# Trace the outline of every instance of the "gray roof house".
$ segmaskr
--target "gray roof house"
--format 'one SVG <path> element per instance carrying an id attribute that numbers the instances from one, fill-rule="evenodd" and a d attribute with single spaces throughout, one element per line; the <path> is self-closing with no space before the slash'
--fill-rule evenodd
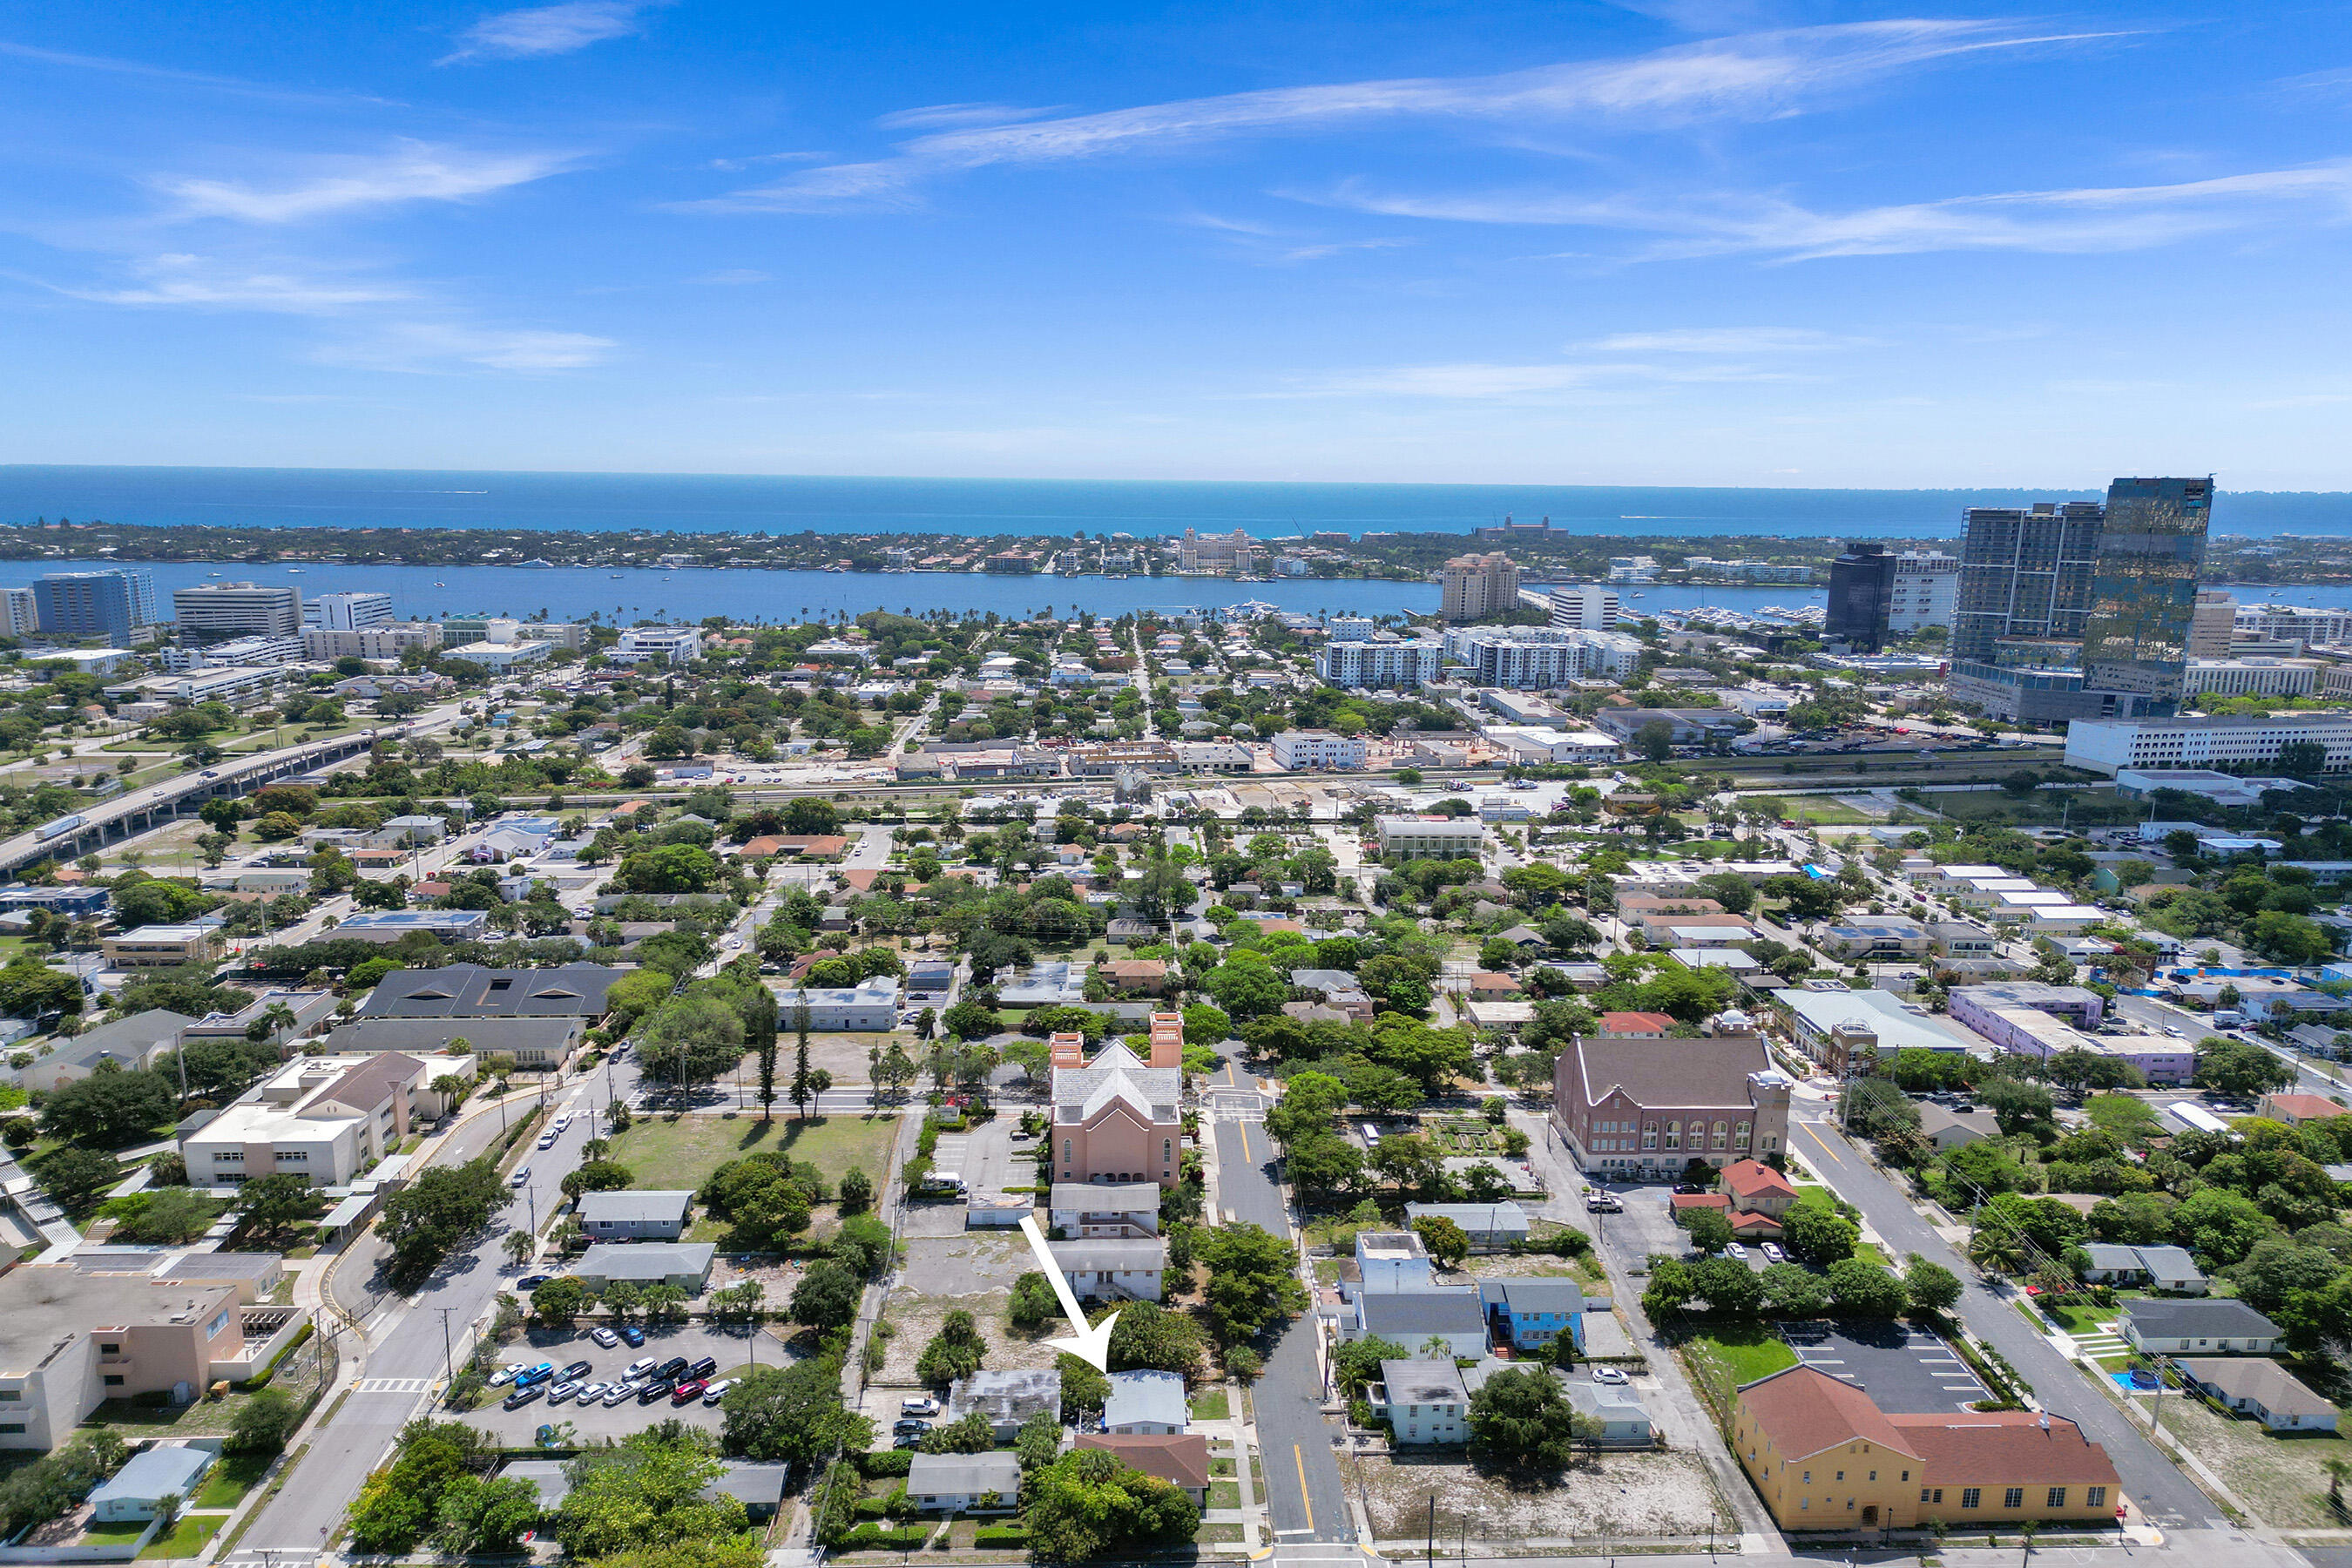
<path id="1" fill-rule="evenodd" d="M 2143 1352 L 2206 1355 L 2220 1353 L 2267 1354 L 2274 1348 L 2281 1331 L 2274 1322 L 2237 1299 L 2226 1298 L 2200 1300 L 2147 1300 L 2128 1301 L 2118 1319 L 2118 1331 L 2126 1341 Z"/>
<path id="2" fill-rule="evenodd" d="M 442 1017 L 446 1018 L 557 1016 L 600 1017 L 605 1011 L 605 994 L 628 970 L 590 963 L 572 963 L 544 970 L 500 970 L 463 963 L 430 970 L 394 971 L 383 977 L 358 1010 L 362 1017 Z"/>
<path id="3" fill-rule="evenodd" d="M 1655 1439 L 1651 1417 L 1636 1391 L 1628 1386 L 1603 1384 L 1570 1380 L 1564 1384 L 1565 1396 L 1577 1414 L 1597 1420 L 1601 1425 L 1598 1441 L 1604 1447 L 1651 1447 Z"/>
<path id="4" fill-rule="evenodd" d="M 1940 1151 L 1949 1151 L 2000 1135 L 1997 1120 L 1991 1113 L 1983 1111 L 1956 1112 L 1941 1105 L 1930 1102 L 1919 1104 L 1920 1131 Z"/>
<path id="5" fill-rule="evenodd" d="M 1476 1288 L 1436 1288 L 1424 1289 L 1360 1293 L 1353 1303 L 1355 1322 L 1346 1338 L 1381 1337 L 1417 1352 L 1433 1334 L 1444 1338 L 1454 1356 L 1475 1358 L 1485 1353 L 1488 1337 L 1486 1312 Z"/>
<path id="6" fill-rule="evenodd" d="M 999 1440 L 1011 1441 L 1024 1420 L 1040 1412 L 1052 1412 L 1058 1417 L 1061 1402 L 1061 1374 L 1055 1369 L 980 1371 L 952 1385 L 942 1421 L 951 1423 L 976 1412 L 987 1415 Z"/>
<path id="7" fill-rule="evenodd" d="M 2186 1375 L 2206 1394 L 2233 1410 L 2252 1415 L 2272 1429 L 2279 1431 L 2335 1431 L 2339 1416 L 2336 1408 L 2272 1360 L 2186 1359 L 2180 1364 Z"/>
<path id="8" fill-rule="evenodd" d="M 150 1067 L 162 1054 L 178 1047 L 185 1030 L 198 1020 L 166 1009 L 150 1009 L 97 1027 L 66 1041 L 20 1071 L 16 1082 L 28 1090 L 49 1091 L 89 1077 L 101 1059 L 110 1059 L 128 1071 Z"/>
<path id="9" fill-rule="evenodd" d="M 748 1519 L 755 1522 L 772 1519 L 778 1511 L 790 1468 L 787 1464 L 728 1461 L 722 1473 L 704 1489 L 703 1495 L 709 1499 L 722 1495 L 734 1497 L 744 1505 Z"/>
<path id="10" fill-rule="evenodd" d="M 2101 1283 L 2116 1281 L 2137 1282 L 2145 1276 L 2138 1249 L 2128 1245 L 2103 1243 L 2084 1243 L 2083 1248 L 2089 1261 L 2083 1277 L 2087 1282 Z"/>
<path id="11" fill-rule="evenodd" d="M 1467 1236 L 1474 1250 L 1496 1250 L 1528 1237 L 1531 1228 L 1528 1215 L 1517 1202 L 1459 1204 L 1407 1204 L 1405 1209 L 1408 1227 L 1420 1218 L 1435 1216 L 1452 1219 Z"/>
<path id="12" fill-rule="evenodd" d="M 1020 1486 L 1020 1467 L 1017 1456 L 1004 1450 L 971 1454 L 912 1454 L 905 1488 L 918 1509 L 927 1511 L 966 1511 L 981 1508 L 982 1498 L 992 1492 L 998 1500 L 994 1506 L 1008 1510 L 1016 1505 Z"/>
<path id="13" fill-rule="evenodd" d="M 2208 1278 L 2197 1266 L 2191 1254 L 2183 1247 L 2167 1245 L 2137 1247 L 2141 1263 L 2152 1289 L 2176 1294 L 2203 1295 L 2209 1288 Z"/>
<path id="14" fill-rule="evenodd" d="M 1122 1435 L 1183 1435 L 1190 1420 L 1184 1377 L 1178 1373 L 1144 1370 L 1109 1373 L 1110 1391 L 1104 1408 L 1103 1431 Z"/>
<path id="15" fill-rule="evenodd" d="M 576 1213 L 583 1231 L 593 1242 L 625 1238 L 677 1240 L 687 1226 L 693 1193 L 688 1190 L 619 1190 L 582 1194 Z"/>
<path id="16" fill-rule="evenodd" d="M 211 1448 L 179 1446 L 157 1446 L 133 1456 L 114 1476 L 89 1494 L 95 1520 L 101 1521 L 135 1521 L 154 1519 L 157 1502 L 165 1496 L 178 1497 L 184 1505 L 192 1501 L 199 1482 L 216 1457 Z"/>
<path id="17" fill-rule="evenodd" d="M 614 1280 L 626 1280 L 635 1285 L 673 1284 L 687 1289 L 690 1295 L 699 1295 L 706 1287 L 717 1250 L 713 1243 L 592 1244 L 571 1271 L 597 1294 Z"/>

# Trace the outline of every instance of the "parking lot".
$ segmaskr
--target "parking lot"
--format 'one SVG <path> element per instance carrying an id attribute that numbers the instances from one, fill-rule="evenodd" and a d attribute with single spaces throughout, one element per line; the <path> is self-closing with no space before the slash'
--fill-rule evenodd
<path id="1" fill-rule="evenodd" d="M 1037 1147 L 1034 1140 L 1021 1143 L 1017 1161 L 1013 1134 L 1018 1124 L 1018 1116 L 1001 1114 L 966 1132 L 940 1134 L 935 1144 L 931 1165 L 935 1173 L 962 1176 L 969 1191 L 1003 1191 L 1009 1181 L 1026 1184 L 1034 1179 L 1029 1152 Z M 964 1231 L 964 1206 L 954 1202 L 923 1202 L 909 1205 L 904 1234 L 909 1237 L 957 1236 Z"/>
<path id="2" fill-rule="evenodd" d="M 781 1364 L 795 1359 L 772 1333 L 738 1325 L 714 1325 L 698 1322 L 646 1331 L 646 1345 L 634 1349 L 625 1342 L 608 1350 L 596 1344 L 585 1328 L 576 1332 L 538 1330 L 500 1348 L 499 1363 L 549 1361 L 560 1367 L 582 1359 L 592 1363 L 589 1381 L 614 1382 L 634 1363 L 649 1357 L 660 1363 L 680 1355 L 692 1362 L 707 1357 L 718 1362 L 718 1377 L 739 1375 L 751 1365 Z M 621 1437 L 671 1416 L 716 1430 L 721 1418 L 719 1409 L 696 1402 L 680 1407 L 665 1399 L 645 1405 L 632 1398 L 618 1405 L 582 1405 L 574 1400 L 553 1405 L 543 1396 L 512 1410 L 497 1402 L 459 1417 L 503 1444 L 529 1446 L 541 1424 L 570 1422 L 583 1441 Z"/>
<path id="3" fill-rule="evenodd" d="M 1783 1324 L 1783 1334 L 1803 1363 L 1861 1387 L 1888 1414 L 1946 1414 L 1990 1396 L 1985 1387 L 1945 1342 L 1931 1332 L 1897 1322 L 1857 1321 Z"/>

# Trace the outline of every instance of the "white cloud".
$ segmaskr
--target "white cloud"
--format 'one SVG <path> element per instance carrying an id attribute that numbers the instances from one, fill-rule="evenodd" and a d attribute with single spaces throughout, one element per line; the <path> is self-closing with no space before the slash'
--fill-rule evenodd
<path id="1" fill-rule="evenodd" d="M 428 373 L 468 365 L 514 372 L 547 372 L 586 368 L 602 363 L 617 345 L 610 339 L 576 332 L 484 328 L 446 321 L 411 321 L 388 324 L 372 334 L 321 348 L 316 357 L 328 363 L 379 371 Z"/>
<path id="2" fill-rule="evenodd" d="M 634 35 L 641 30 L 641 14 L 650 6 L 646 0 L 572 0 L 568 3 L 504 12 L 483 18 L 460 36 L 464 47 L 437 63 L 446 64 L 480 57 L 525 58 L 570 53 L 604 40 Z"/>
<path id="3" fill-rule="evenodd" d="M 1385 367 L 1337 375 L 1281 396 L 1378 396 L 1447 400 L 1509 401 L 1549 394 L 1612 392 L 1618 395 L 1643 388 L 1676 384 L 1780 382 L 1797 379 L 1786 374 L 1748 365 L 1563 361 L 1539 363 L 1463 363 Z"/>
<path id="4" fill-rule="evenodd" d="M 324 280 L 288 271 L 226 265 L 200 256 L 175 254 L 159 257 L 137 268 L 142 281 L 133 286 L 112 289 L 61 289 L 58 291 L 89 302 L 131 306 L 208 308 L 309 315 L 333 314 L 412 298 L 408 290 L 393 285 Z"/>
<path id="5" fill-rule="evenodd" d="M 310 161 L 310 175 L 276 186 L 217 179 L 164 178 L 153 183 L 177 204 L 175 216 L 224 217 L 260 224 L 285 224 L 369 208 L 421 201 L 460 201 L 536 181 L 567 167 L 570 155 L 541 152 L 486 152 L 404 141 L 382 154 L 326 157 Z"/>
<path id="6" fill-rule="evenodd" d="M 981 126 L 1034 120 L 1056 111 L 1052 106 L 1026 108 L 991 102 L 969 102 L 926 106 L 890 112 L 877 117 L 874 123 L 885 129 L 898 130 Z"/>
<path id="7" fill-rule="evenodd" d="M 2168 184 L 2016 192 L 1825 213 L 1775 197 L 1696 195 L 1670 202 L 1649 198 L 1520 194 L 1426 197 L 1372 196 L 1352 187 L 1331 198 L 1332 204 L 1386 216 L 1486 224 L 1581 226 L 1660 235 L 1647 254 L 1656 258 L 1753 253 L 1785 260 L 1967 250 L 2086 254 L 2147 248 L 2252 225 L 2318 205 L 2332 217 L 2352 216 L 2352 160 Z"/>
<path id="8" fill-rule="evenodd" d="M 1677 353 L 1709 354 L 1748 354 L 1812 351 L 1860 344 L 1866 340 L 1839 337 L 1809 329 L 1755 328 L 1703 328 L 1616 333 L 1583 345 L 1597 352 L 1631 353 Z"/>
<path id="9" fill-rule="evenodd" d="M 2056 44 L 2110 35 L 2022 36 L 2003 23 L 1909 18 L 1802 28 L 1678 46 L 1627 59 L 1559 64 L 1486 77 L 1404 79 L 1271 89 L 1008 125 L 944 132 L 905 143 L 896 158 L 807 171 L 774 184 L 688 205 L 711 210 L 798 212 L 907 200 L 911 187 L 934 175 L 1001 164 L 1029 164 L 1165 151 L 1245 134 L 1304 131 L 1410 118 L 1447 119 L 1510 127 L 1576 119 L 1633 119 L 1646 129 L 1706 118 L 1767 116 L 1791 112 L 1805 98 L 1896 70 L 1981 51 Z"/>

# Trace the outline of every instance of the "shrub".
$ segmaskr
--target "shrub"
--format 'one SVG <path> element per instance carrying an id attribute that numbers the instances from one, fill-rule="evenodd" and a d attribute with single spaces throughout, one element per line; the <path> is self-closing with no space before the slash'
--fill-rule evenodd
<path id="1" fill-rule="evenodd" d="M 976 1531 L 975 1545 L 983 1548 L 1023 1548 L 1028 1544 L 1028 1531 L 1021 1525 L 983 1525 Z"/>

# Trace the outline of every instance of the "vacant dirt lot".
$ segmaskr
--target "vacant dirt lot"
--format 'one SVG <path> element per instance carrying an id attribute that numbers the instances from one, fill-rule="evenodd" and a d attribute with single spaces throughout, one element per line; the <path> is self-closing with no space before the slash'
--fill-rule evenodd
<path id="1" fill-rule="evenodd" d="M 2327 1502 L 2329 1484 L 2325 1464 L 2331 1458 L 2352 1459 L 2352 1443 L 2336 1436 L 2272 1436 L 2260 1422 L 2222 1415 L 2197 1400 L 2168 1394 L 2161 1401 L 2159 1420 L 2173 1442 L 2193 1453 L 2221 1477 L 2225 1485 L 2267 1523 L 2276 1528 L 2342 1528 Z M 2135 1398 L 2135 1412 L 2144 1425 L 2147 1401 Z"/>
<path id="2" fill-rule="evenodd" d="M 1517 1489 L 1457 1459 L 1444 1461 L 1369 1456 L 1342 1458 L 1351 1491 L 1360 1480 L 1377 1539 L 1421 1538 L 1428 1526 L 1430 1497 L 1437 1497 L 1436 1533 L 1458 1538 L 1465 1526 L 1472 1540 L 1522 1541 L 1574 1536 L 1627 1538 L 1706 1535 L 1711 1522 L 1718 1530 L 1736 1531 L 1737 1523 L 1719 1498 L 1703 1463 L 1694 1453 L 1673 1451 L 1604 1455 L 1570 1471 L 1553 1487 Z"/>
<path id="3" fill-rule="evenodd" d="M 996 1370 L 1052 1366 L 1055 1354 L 1042 1343 L 1063 1327 L 1052 1322 L 1033 1331 L 1014 1331 L 1005 1320 L 1012 1284 L 1035 1263 L 1020 1232 L 967 1232 L 949 1237 L 909 1237 L 904 1278 L 916 1283 L 900 1285 L 891 1292 L 885 1312 L 898 1331 L 887 1343 L 885 1364 L 873 1380 L 879 1384 L 912 1385 L 918 1382 L 914 1368 L 923 1348 L 937 1332 L 947 1313 L 959 1308 L 971 1312 L 990 1347 L 984 1366 Z"/>

